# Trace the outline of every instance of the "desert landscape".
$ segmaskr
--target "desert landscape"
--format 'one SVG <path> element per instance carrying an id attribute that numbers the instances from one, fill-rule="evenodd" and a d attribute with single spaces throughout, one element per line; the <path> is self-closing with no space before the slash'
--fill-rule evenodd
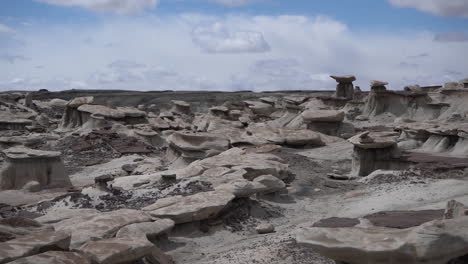
<path id="1" fill-rule="evenodd" d="M 247 264 L 320 264 L 337 263 L 360 264 L 412 263 L 455 264 L 468 263 L 468 158 L 468 79 L 436 86 L 409 85 L 398 91 L 387 89 L 387 81 L 371 81 L 365 92 L 353 84 L 359 76 L 330 76 L 336 83 L 336 91 L 214 92 L 142 92 L 117 90 L 13 91 L 0 93 L 0 263 L 29 264 L 55 263 L 66 264 L 96 263 L 103 264 L 139 263 L 152 264 Z"/>

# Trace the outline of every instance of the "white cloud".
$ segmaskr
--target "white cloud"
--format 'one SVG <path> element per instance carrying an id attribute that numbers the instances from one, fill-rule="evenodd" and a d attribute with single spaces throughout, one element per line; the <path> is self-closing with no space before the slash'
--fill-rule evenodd
<path id="1" fill-rule="evenodd" d="M 468 61 L 459 59 L 468 49 L 468 42 L 456 42 L 446 43 L 433 41 L 436 34 L 429 32 L 386 33 L 354 32 L 341 22 L 327 17 L 285 16 L 256 16 L 240 15 L 212 16 L 197 14 L 167 16 L 115 17 L 95 24 L 69 25 L 43 25 L 36 23 L 26 29 L 19 29 L 15 35 L 26 45 L 8 45 L 8 49 L 1 52 L 23 56 L 32 60 L 15 60 L 14 64 L 0 60 L 0 90 L 13 89 L 68 89 L 74 87 L 87 87 L 95 89 L 180 90 L 228 90 L 245 89 L 249 90 L 304 89 L 333 89 L 337 83 L 326 76 L 332 74 L 353 74 L 357 76 L 356 85 L 368 90 L 368 80 L 375 79 L 390 81 L 390 89 L 400 89 L 409 84 L 433 85 L 468 77 Z M 246 41 L 234 32 L 260 32 L 269 47 L 268 52 L 251 52 L 265 46 Z M 194 40 L 194 32 L 198 32 L 205 44 L 211 49 L 211 53 Z M 241 39 L 242 45 L 225 45 L 225 39 Z M 12 84 L 6 80 L 22 79 L 27 81 Z M 83 39 L 92 39 L 92 43 L 84 44 Z M 5 46 L 0 36 L 0 49 Z M 39 70 L 36 65 L 44 65 Z"/>
<path id="2" fill-rule="evenodd" d="M 192 35 L 193 42 L 201 48 L 204 52 L 211 53 L 251 53 L 266 52 L 270 50 L 270 47 L 264 38 L 262 32 L 240 30 L 238 31 L 233 31 L 227 28 L 227 26 L 220 23 L 215 23 L 208 26 L 199 26 L 193 30 Z"/>
<path id="3" fill-rule="evenodd" d="M 11 28 L 3 24 L 0 24 L 0 34 L 5 34 L 14 33 L 15 31 Z"/>
<path id="4" fill-rule="evenodd" d="M 132 14 L 141 12 L 148 8 L 152 8 L 156 7 L 160 0 L 36 0 L 34 1 L 43 2 L 49 4 L 70 7 L 78 7 L 101 12 L 109 12 L 119 14 Z"/>
<path id="5" fill-rule="evenodd" d="M 389 0 L 390 3 L 397 7 L 404 8 L 414 8 L 419 10 L 425 12 L 440 16 L 466 17 L 468 17 L 468 1 L 464 0 Z"/>

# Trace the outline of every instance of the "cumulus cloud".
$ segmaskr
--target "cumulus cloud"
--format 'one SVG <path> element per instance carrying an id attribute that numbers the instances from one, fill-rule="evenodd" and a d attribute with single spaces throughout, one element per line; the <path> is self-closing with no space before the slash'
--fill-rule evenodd
<path id="1" fill-rule="evenodd" d="M 434 41 L 439 42 L 468 42 L 468 33 L 462 32 L 447 32 L 443 33 L 437 33 L 434 37 Z"/>
<path id="2" fill-rule="evenodd" d="M 468 17 L 468 1 L 464 0 L 389 0 L 390 3 L 397 7 L 404 8 L 414 8 L 423 12 L 430 13 L 439 16 Z"/>
<path id="3" fill-rule="evenodd" d="M 34 0 L 36 1 L 45 3 L 55 5 L 70 7 L 78 7 L 101 12 L 109 12 L 119 14 L 132 14 L 141 12 L 146 9 L 156 7 L 160 0 Z"/>
<path id="4" fill-rule="evenodd" d="M 44 26 L 37 22 L 27 29 L 17 29 L 15 35 L 27 45 L 9 45 L 6 50 L 0 35 L 0 54 L 13 54 L 31 58 L 31 60 L 16 60 L 13 64 L 5 60 L 0 60 L 0 74 L 0 90 L 11 89 L 69 89 L 79 87 L 86 87 L 94 89 L 175 90 L 305 90 L 334 89 L 336 82 L 329 78 L 329 74 L 353 74 L 357 76 L 356 85 L 368 90 L 370 79 L 379 79 L 390 82 L 389 89 L 400 89 L 409 84 L 432 85 L 461 79 L 468 76 L 468 61 L 459 59 L 468 49 L 468 42 L 454 42 L 449 45 L 433 41 L 435 34 L 430 32 L 387 33 L 355 32 L 340 21 L 326 17 L 288 16 L 260 16 L 238 15 L 217 16 L 198 14 L 182 14 L 162 17 L 147 15 L 138 18 L 116 17 L 90 25 L 86 24 Z M 258 32 L 270 49 L 265 50 L 265 44 L 251 44 L 257 42 L 239 41 L 243 45 L 225 45 L 225 39 L 244 39 L 233 32 Z M 83 39 L 93 39 L 92 45 L 83 45 Z M 208 49 L 202 49 L 201 43 L 206 44 Z M 11 82 L 7 80 L 25 80 L 22 82 Z M 44 65 L 42 69 L 37 69 L 36 65 Z"/>
<path id="5" fill-rule="evenodd" d="M 262 32 L 239 30 L 231 30 L 221 23 L 216 23 L 208 26 L 200 26 L 194 29 L 192 33 L 192 40 L 197 45 L 205 52 L 210 53 L 253 53 L 266 52 L 270 50 L 270 47 L 264 38 Z"/>

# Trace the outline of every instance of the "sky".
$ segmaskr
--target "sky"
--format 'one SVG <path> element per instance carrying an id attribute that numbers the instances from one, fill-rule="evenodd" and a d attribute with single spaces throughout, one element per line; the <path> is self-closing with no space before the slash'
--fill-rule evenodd
<path id="1" fill-rule="evenodd" d="M 333 89 L 337 83 L 328 76 L 350 74 L 357 76 L 356 85 L 367 91 L 371 80 L 389 81 L 389 89 L 402 89 L 407 85 L 436 85 L 468 78 L 468 0 L 156 0 L 1 0 L 0 5 L 0 91 L 13 90 L 123 89 L 128 90 L 214 90 L 233 91 L 312 90 Z"/>

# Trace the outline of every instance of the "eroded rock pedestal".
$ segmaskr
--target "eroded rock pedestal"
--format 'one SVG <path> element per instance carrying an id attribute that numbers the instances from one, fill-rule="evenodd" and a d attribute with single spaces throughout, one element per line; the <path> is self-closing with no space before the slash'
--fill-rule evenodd
<path id="1" fill-rule="evenodd" d="M 380 169 L 387 170 L 399 168 L 399 151 L 397 145 L 397 141 L 398 133 L 390 132 L 365 132 L 348 139 L 354 146 L 354 150 L 352 158 L 352 170 L 351 174 L 354 176 L 366 176 L 375 171 Z"/>
<path id="2" fill-rule="evenodd" d="M 67 174 L 60 156 L 61 152 L 55 152 L 35 150 L 23 147 L 16 147 L 5 150 L 4 153 L 7 159 L 7 164 L 0 172 L 0 190 L 17 189 L 21 189 L 32 184 L 38 187 L 36 190 L 40 190 L 48 188 L 53 188 L 70 187 L 71 183 Z"/>
<path id="3" fill-rule="evenodd" d="M 356 77 L 351 75 L 348 75 L 344 76 L 329 76 L 333 79 L 337 81 L 336 93 L 335 95 L 336 97 L 340 97 L 352 100 L 353 98 L 354 100 L 354 87 L 353 83 L 356 79 Z"/>

